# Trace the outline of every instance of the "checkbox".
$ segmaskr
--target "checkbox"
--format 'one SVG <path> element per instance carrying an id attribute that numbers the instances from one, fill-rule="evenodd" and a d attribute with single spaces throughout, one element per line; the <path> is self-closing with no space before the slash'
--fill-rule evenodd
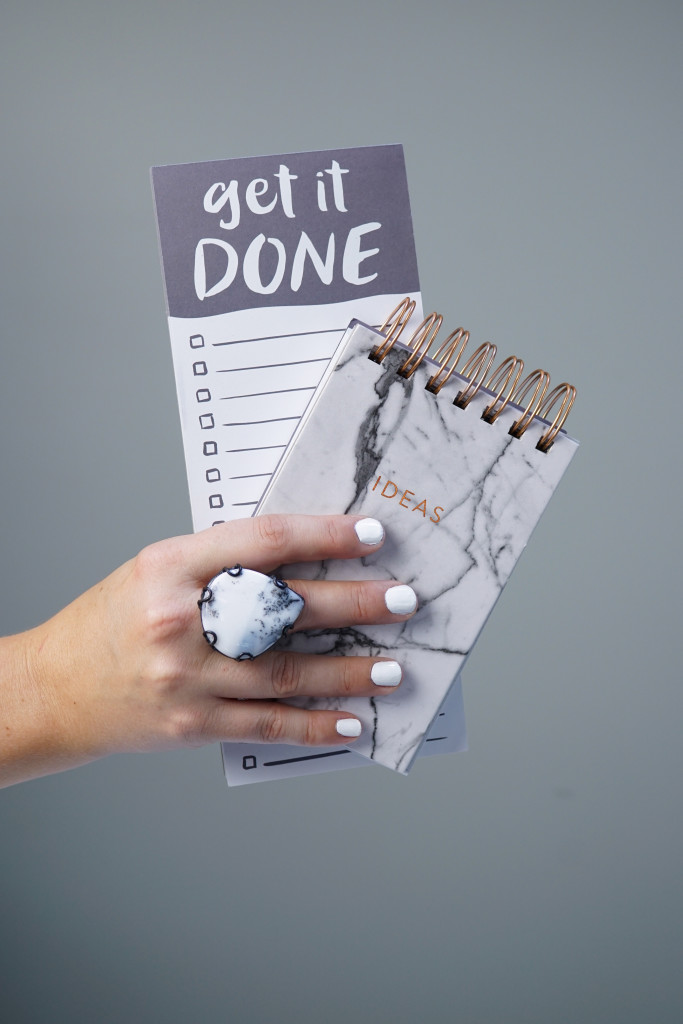
<path id="1" fill-rule="evenodd" d="M 189 340 L 190 344 L 190 347 L 194 349 L 204 347 L 205 343 L 204 337 L 200 334 L 196 334 L 191 336 Z"/>
<path id="2" fill-rule="evenodd" d="M 219 470 L 214 468 L 206 471 L 206 478 L 207 482 L 215 482 L 221 480 L 221 475 Z"/>
<path id="3" fill-rule="evenodd" d="M 199 417 L 199 421 L 201 429 L 212 429 L 215 427 L 215 423 L 213 414 L 204 414 Z"/>
<path id="4" fill-rule="evenodd" d="M 218 494 L 210 495 L 209 502 L 210 508 L 223 508 L 224 504 L 222 495 Z"/>
<path id="5" fill-rule="evenodd" d="M 218 447 L 216 441 L 208 441 L 203 443 L 203 454 L 206 456 L 212 456 L 218 454 Z"/>
<path id="6" fill-rule="evenodd" d="M 205 389 L 198 389 L 196 393 L 196 397 L 197 401 L 201 403 L 211 401 L 211 393 L 209 389 L 203 388 Z"/>
<path id="7" fill-rule="evenodd" d="M 193 374 L 196 376 L 200 376 L 207 375 L 208 372 L 207 365 L 204 361 L 198 361 L 193 364 Z"/>

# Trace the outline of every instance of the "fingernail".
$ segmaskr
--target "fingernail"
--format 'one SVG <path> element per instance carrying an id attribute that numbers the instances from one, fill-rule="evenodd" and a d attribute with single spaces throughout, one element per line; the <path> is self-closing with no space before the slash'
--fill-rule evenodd
<path id="1" fill-rule="evenodd" d="M 360 721 L 356 719 L 341 719 L 336 722 L 336 730 L 338 734 L 347 737 L 358 737 L 361 732 L 362 726 Z"/>
<path id="2" fill-rule="evenodd" d="M 388 589 L 385 593 L 385 602 L 389 611 L 395 614 L 408 614 L 414 612 L 417 606 L 417 597 L 413 589 L 407 585 L 398 585 Z"/>
<path id="3" fill-rule="evenodd" d="M 355 523 L 354 529 L 360 541 L 365 544 L 370 545 L 377 545 L 384 539 L 384 530 L 382 524 L 377 520 L 373 518 L 365 518 Z"/>
<path id="4" fill-rule="evenodd" d="M 371 670 L 371 678 L 374 683 L 379 686 L 394 686 L 399 684 L 402 676 L 402 672 L 400 664 L 395 661 L 383 661 L 374 663 Z"/>

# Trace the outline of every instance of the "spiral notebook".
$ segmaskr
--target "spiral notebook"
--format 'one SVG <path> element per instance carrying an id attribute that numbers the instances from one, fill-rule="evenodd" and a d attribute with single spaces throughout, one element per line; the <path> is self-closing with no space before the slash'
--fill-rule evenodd
<path id="1" fill-rule="evenodd" d="M 514 355 L 496 364 L 496 346 L 487 343 L 468 354 L 469 333 L 459 327 L 437 346 L 442 317 L 432 313 L 403 345 L 400 336 L 414 308 L 407 298 L 379 331 L 353 320 L 258 506 L 257 512 L 359 513 L 380 519 L 388 537 L 379 552 L 351 565 L 343 560 L 283 567 L 284 578 L 383 578 L 411 584 L 419 596 L 419 612 L 402 624 L 293 634 L 282 643 L 294 649 L 336 654 L 365 654 L 394 658 L 404 666 L 403 684 L 392 696 L 300 701 L 306 707 L 342 708 L 361 718 L 364 733 L 351 745 L 354 752 L 404 774 L 408 772 L 456 676 L 460 672 L 530 536 L 579 445 L 563 429 L 576 392 L 567 382 L 551 390 L 549 374 L 539 369 L 522 379 L 523 361 Z"/>

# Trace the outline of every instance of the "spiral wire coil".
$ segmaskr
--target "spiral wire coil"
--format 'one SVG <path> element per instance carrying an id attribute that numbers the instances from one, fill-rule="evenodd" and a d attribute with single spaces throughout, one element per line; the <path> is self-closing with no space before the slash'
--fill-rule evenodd
<path id="1" fill-rule="evenodd" d="M 536 417 L 549 424 L 538 440 L 535 448 L 547 454 L 564 425 L 576 399 L 576 388 L 568 382 L 560 383 L 549 392 L 550 374 L 538 368 L 521 380 L 524 367 L 523 359 L 510 355 L 496 366 L 497 346 L 490 342 L 485 342 L 477 347 L 457 375 L 465 384 L 453 400 L 453 405 L 465 410 L 482 387 L 493 396 L 481 415 L 488 424 L 493 424 L 509 404 L 522 411 L 508 431 L 514 438 L 521 438 Z M 470 341 L 470 332 L 460 327 L 450 333 L 429 360 L 439 367 L 428 379 L 425 388 L 433 394 L 438 394 L 456 371 Z M 397 371 L 402 378 L 410 378 L 421 364 L 436 341 L 444 319 L 439 313 L 431 313 L 416 328 L 406 345 L 410 352 Z M 406 297 L 390 314 L 379 329 L 385 339 L 370 352 L 369 358 L 380 364 L 397 342 L 415 310 L 416 302 Z"/>

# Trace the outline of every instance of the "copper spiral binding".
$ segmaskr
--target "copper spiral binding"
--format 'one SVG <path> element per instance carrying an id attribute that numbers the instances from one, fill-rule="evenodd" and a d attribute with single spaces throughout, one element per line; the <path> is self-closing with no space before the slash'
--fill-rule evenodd
<path id="1" fill-rule="evenodd" d="M 432 313 L 421 323 L 412 336 L 408 344 L 412 351 L 408 357 L 401 365 L 397 371 L 400 376 L 407 379 L 411 376 L 423 360 L 442 325 L 443 318 L 440 314 Z"/>
<path id="2" fill-rule="evenodd" d="M 543 369 L 536 369 L 520 383 L 524 367 L 523 359 L 510 355 L 499 366 L 494 367 L 497 351 L 495 343 L 487 342 L 480 345 L 456 375 L 466 383 L 452 402 L 461 409 L 466 409 L 482 387 L 493 397 L 482 412 L 482 419 L 493 425 L 510 403 L 522 411 L 510 428 L 508 433 L 519 440 L 537 417 L 547 424 L 536 445 L 537 450 L 547 454 L 565 423 L 576 398 L 576 388 L 565 381 L 547 394 L 551 376 Z M 438 366 L 425 385 L 426 390 L 438 395 L 454 373 L 470 339 L 470 332 L 461 327 L 450 333 L 428 362 Z M 407 346 L 411 350 L 396 372 L 403 378 L 411 377 L 426 357 L 442 326 L 443 316 L 434 312 L 427 316 L 413 333 Z M 371 352 L 369 358 L 380 364 L 396 343 L 414 311 L 416 303 L 407 297 L 391 312 L 379 330 L 386 336 Z M 554 418 L 550 420 L 553 410 L 557 407 Z"/>
<path id="3" fill-rule="evenodd" d="M 398 339 L 413 313 L 416 305 L 415 301 L 405 297 L 389 315 L 379 329 L 380 334 L 386 332 L 385 341 L 373 348 L 368 357 L 374 362 L 381 363 Z"/>
<path id="4" fill-rule="evenodd" d="M 562 428 L 574 403 L 576 396 L 576 388 L 571 384 L 564 382 L 554 388 L 548 396 L 538 414 L 540 418 L 548 420 L 551 409 L 562 396 L 560 407 L 550 426 L 541 436 L 536 446 L 538 450 L 547 453 L 551 447 L 557 435 Z"/>
<path id="5" fill-rule="evenodd" d="M 464 367 L 461 376 L 469 380 L 467 386 L 456 395 L 452 403 L 464 410 L 480 389 L 496 357 L 497 348 L 493 343 L 487 342 L 479 346 Z M 475 380 L 478 373 L 479 377 Z"/>
<path id="6" fill-rule="evenodd" d="M 491 374 L 484 387 L 493 393 L 498 386 L 499 389 L 493 401 L 488 404 L 482 414 L 482 419 L 491 424 L 495 422 L 510 401 L 518 385 L 524 366 L 523 360 L 515 356 L 510 356 Z M 502 397 L 507 387 L 507 393 Z"/>
<path id="7" fill-rule="evenodd" d="M 470 332 L 460 327 L 449 334 L 445 341 L 439 348 L 435 354 L 434 361 L 440 364 L 439 370 L 429 378 L 425 388 L 434 394 L 438 394 L 442 387 L 447 383 L 458 364 L 459 360 L 469 341 Z"/>
<path id="8" fill-rule="evenodd" d="M 550 381 L 550 376 L 545 370 L 537 369 L 526 377 L 514 395 L 515 404 L 520 406 L 530 390 L 534 388 L 532 396 L 522 414 L 510 427 L 509 433 L 518 439 L 522 437 L 539 411 Z"/>

